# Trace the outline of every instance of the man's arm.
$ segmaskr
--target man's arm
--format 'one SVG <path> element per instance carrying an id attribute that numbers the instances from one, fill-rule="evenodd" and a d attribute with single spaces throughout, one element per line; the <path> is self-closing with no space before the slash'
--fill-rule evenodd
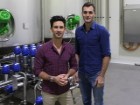
<path id="1" fill-rule="evenodd" d="M 98 75 L 104 77 L 108 67 L 110 61 L 110 57 L 108 56 L 107 56 L 103 58 L 103 62 L 100 74 Z"/>
<path id="2" fill-rule="evenodd" d="M 42 70 L 38 76 L 40 78 L 44 80 L 50 80 L 50 75 L 49 75 L 45 72 L 43 71 Z"/>
<path id="3" fill-rule="evenodd" d="M 74 75 L 74 79 L 76 83 L 77 82 L 79 81 L 78 73 L 78 69 L 77 71 Z M 76 54 L 77 65 L 79 65 L 79 56 L 80 55 Z"/>
<path id="4" fill-rule="evenodd" d="M 96 80 L 95 85 L 97 85 L 97 87 L 102 87 L 104 84 L 104 80 L 105 74 L 107 70 L 110 60 L 110 57 L 109 56 L 105 56 L 103 59 L 103 63 L 102 66 L 101 71 L 98 76 Z"/>
<path id="5" fill-rule="evenodd" d="M 69 70 L 65 77 L 67 78 L 74 75 L 76 72 L 76 70 L 74 69 L 69 69 Z"/>
<path id="6" fill-rule="evenodd" d="M 78 65 L 77 61 L 77 57 L 75 53 L 74 53 L 72 57 L 71 58 L 70 63 L 69 61 L 70 65 L 70 69 L 69 69 L 67 74 L 66 75 L 67 78 L 74 75 L 77 71 L 78 67 L 77 63 Z"/>

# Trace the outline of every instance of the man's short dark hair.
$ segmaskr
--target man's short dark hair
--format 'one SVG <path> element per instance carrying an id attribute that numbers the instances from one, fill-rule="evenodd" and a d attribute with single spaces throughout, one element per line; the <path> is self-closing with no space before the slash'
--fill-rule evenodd
<path id="1" fill-rule="evenodd" d="M 82 10 L 83 12 L 83 8 L 86 7 L 92 6 L 94 10 L 95 13 L 95 5 L 94 4 L 90 2 L 87 2 L 83 4 L 85 5 L 82 6 Z"/>
<path id="2" fill-rule="evenodd" d="M 62 16 L 55 16 L 51 17 L 50 21 L 51 29 L 53 27 L 53 23 L 57 21 L 61 21 L 65 24 L 63 25 L 66 26 L 66 21 L 64 17 Z"/>

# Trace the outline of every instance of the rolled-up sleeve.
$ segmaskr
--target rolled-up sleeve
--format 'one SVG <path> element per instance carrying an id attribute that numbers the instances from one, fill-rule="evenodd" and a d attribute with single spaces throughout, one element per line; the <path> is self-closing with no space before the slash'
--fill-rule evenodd
<path id="1" fill-rule="evenodd" d="M 43 51 L 43 47 L 40 47 L 37 51 L 34 62 L 34 74 L 37 76 L 40 74 L 43 68 L 44 62 L 44 56 Z"/>
<path id="2" fill-rule="evenodd" d="M 101 32 L 103 33 L 101 33 L 100 42 L 102 51 L 102 55 L 103 57 L 107 56 L 111 57 L 110 46 L 110 35 L 108 31 L 104 28 Z"/>
<path id="3" fill-rule="evenodd" d="M 71 51 L 71 56 L 69 64 L 70 64 L 70 69 L 74 69 L 76 72 L 78 70 L 77 59 L 76 61 L 76 57 L 75 53 L 76 55 L 75 50 L 73 46 L 71 49 L 72 53 Z"/>

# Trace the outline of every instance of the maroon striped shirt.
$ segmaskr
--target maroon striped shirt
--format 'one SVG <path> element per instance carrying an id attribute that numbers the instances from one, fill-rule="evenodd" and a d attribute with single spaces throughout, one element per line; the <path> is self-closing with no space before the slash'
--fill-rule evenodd
<path id="1" fill-rule="evenodd" d="M 56 76 L 60 74 L 66 74 L 70 68 L 73 69 L 75 69 L 77 72 L 77 64 L 75 56 L 75 50 L 73 46 L 69 43 L 67 43 L 63 41 L 62 45 L 62 49 L 60 54 L 58 53 L 56 49 L 53 45 L 52 39 L 51 41 L 47 42 L 40 47 L 37 52 L 35 59 L 35 68 L 34 72 L 36 76 L 38 76 L 42 70 L 48 74 L 54 76 Z M 57 95 L 61 94 L 69 90 L 70 87 L 69 84 L 65 86 L 60 86 L 55 83 L 56 82 L 52 82 L 45 80 L 43 80 L 42 86 L 42 90 L 49 93 Z"/>

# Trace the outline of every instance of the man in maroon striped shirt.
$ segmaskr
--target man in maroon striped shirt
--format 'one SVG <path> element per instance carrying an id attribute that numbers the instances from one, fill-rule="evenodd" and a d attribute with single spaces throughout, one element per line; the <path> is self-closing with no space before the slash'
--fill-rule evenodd
<path id="1" fill-rule="evenodd" d="M 35 75 L 42 79 L 43 79 L 42 87 L 43 105 L 55 105 L 55 102 L 58 101 L 62 105 L 73 105 L 72 97 L 70 91 L 69 92 L 70 85 L 68 81 L 68 77 L 72 76 L 77 70 L 77 62 L 75 56 L 75 48 L 69 43 L 63 41 L 63 36 L 65 31 L 66 23 L 66 19 L 61 16 L 53 16 L 50 20 L 51 30 L 53 35 L 52 40 L 49 41 L 44 44 L 38 49 L 35 59 L 35 69 L 34 71 Z"/>

